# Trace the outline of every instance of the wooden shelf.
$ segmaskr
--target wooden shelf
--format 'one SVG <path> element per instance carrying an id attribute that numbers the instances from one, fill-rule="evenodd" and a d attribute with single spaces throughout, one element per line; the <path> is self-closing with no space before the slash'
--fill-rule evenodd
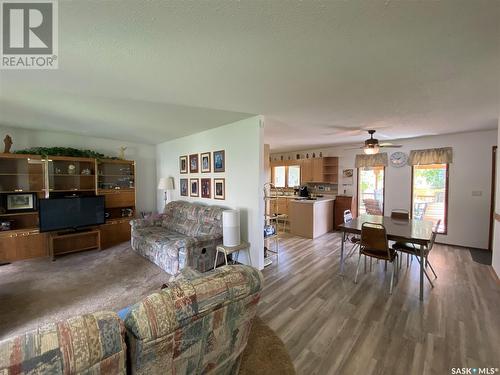
<path id="1" fill-rule="evenodd" d="M 121 177 L 134 178 L 134 175 L 130 175 L 130 174 L 128 175 L 116 174 L 99 174 L 98 177 Z"/>
<path id="2" fill-rule="evenodd" d="M 18 194 L 25 193 L 43 193 L 45 192 L 43 188 L 42 190 L 12 190 L 0 191 L 1 194 L 15 194 L 20 193 Z"/>
<path id="3" fill-rule="evenodd" d="M 57 233 L 51 233 L 49 236 L 49 249 L 52 260 L 55 260 L 55 256 L 65 254 L 82 251 L 101 248 L 100 235 L 99 229 L 98 229 L 79 232 Z"/>
<path id="4" fill-rule="evenodd" d="M 49 174 L 49 176 L 58 177 L 95 177 L 95 175 L 93 174 L 87 175 L 89 174 Z"/>
<path id="5" fill-rule="evenodd" d="M 40 176 L 44 174 L 42 173 L 0 173 L 0 176 L 25 176 L 40 175 Z"/>
<path id="6" fill-rule="evenodd" d="M 8 213 L 0 214 L 0 216 L 10 216 L 33 215 L 38 215 L 38 212 L 36 211 L 32 211 L 34 212 L 26 212 L 12 213 Z"/>
<path id="7" fill-rule="evenodd" d="M 55 190 L 53 189 L 49 189 L 49 192 L 80 192 L 78 191 L 84 192 L 95 191 L 95 189 L 83 189 L 75 188 L 71 188 L 69 189 L 59 189 Z"/>

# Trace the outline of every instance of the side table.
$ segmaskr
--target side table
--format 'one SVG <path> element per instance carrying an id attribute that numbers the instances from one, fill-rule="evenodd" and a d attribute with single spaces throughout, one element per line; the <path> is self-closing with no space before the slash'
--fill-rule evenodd
<path id="1" fill-rule="evenodd" d="M 224 254 L 225 262 L 225 264 L 228 265 L 227 256 L 236 252 L 239 253 L 236 255 L 240 256 L 239 255 L 240 250 L 248 249 L 248 255 L 250 263 L 251 266 L 252 264 L 250 253 L 250 243 L 246 242 L 242 242 L 240 245 L 234 246 L 230 246 L 218 245 L 216 248 L 216 253 L 214 265 L 214 269 L 216 269 L 218 257 L 219 252 Z"/>

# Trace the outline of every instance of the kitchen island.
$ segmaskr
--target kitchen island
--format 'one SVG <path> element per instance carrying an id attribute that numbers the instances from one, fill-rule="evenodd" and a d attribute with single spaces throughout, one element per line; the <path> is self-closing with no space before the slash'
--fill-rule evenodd
<path id="1" fill-rule="evenodd" d="M 289 214 L 290 230 L 291 234 L 312 239 L 316 238 L 328 232 L 333 231 L 334 227 L 334 198 L 318 198 L 315 200 L 289 200 L 288 204 Z"/>

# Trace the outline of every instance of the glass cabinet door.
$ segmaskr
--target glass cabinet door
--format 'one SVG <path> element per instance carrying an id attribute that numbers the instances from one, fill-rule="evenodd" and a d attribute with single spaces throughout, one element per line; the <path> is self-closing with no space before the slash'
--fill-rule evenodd
<path id="1" fill-rule="evenodd" d="M 48 175 L 49 191 L 55 192 L 78 191 L 91 191 L 95 190 L 95 163 L 91 161 L 65 160 L 49 159 L 47 162 Z"/>
<path id="2" fill-rule="evenodd" d="M 122 162 L 118 161 L 101 161 L 98 166 L 98 188 L 106 190 L 127 189 L 133 189 L 135 186 L 135 168 L 133 162 L 125 161 Z"/>
<path id="3" fill-rule="evenodd" d="M 0 192 L 41 192 L 43 189 L 43 165 L 41 160 L 28 158 L 2 158 L 0 161 Z"/>

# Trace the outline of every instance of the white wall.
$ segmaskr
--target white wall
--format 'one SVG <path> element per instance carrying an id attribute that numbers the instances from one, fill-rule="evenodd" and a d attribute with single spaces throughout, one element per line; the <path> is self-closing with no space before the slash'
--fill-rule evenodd
<path id="1" fill-rule="evenodd" d="M 251 244 L 251 255 L 252 265 L 259 269 L 263 269 L 263 195 L 262 190 L 264 177 L 262 117 L 257 116 L 185 137 L 159 144 L 156 149 L 157 161 L 157 177 L 175 177 L 175 189 L 172 193 L 172 200 L 180 200 L 195 201 L 210 205 L 217 205 L 230 208 L 239 209 L 241 213 L 241 234 L 243 240 L 248 240 Z M 179 174 L 179 157 L 190 154 L 216 151 L 225 149 L 226 164 L 224 173 Z M 179 178 L 218 178 L 225 178 L 226 186 L 226 200 L 218 200 L 202 198 L 181 197 L 179 189 Z M 157 205 L 159 211 L 163 210 L 164 200 L 163 192 L 159 192 L 158 196 Z M 249 264 L 246 253 L 242 253 L 239 260 L 243 263 Z"/>
<path id="2" fill-rule="evenodd" d="M 118 156 L 120 146 L 128 147 L 125 153 L 126 159 L 136 160 L 136 189 L 137 211 L 150 211 L 155 210 L 156 186 L 155 151 L 155 146 L 151 145 L 108 139 L 82 136 L 68 133 L 32 130 L 17 128 L 0 127 L 0 136 L 2 141 L 7 133 L 12 136 L 14 143 L 12 147 L 12 151 L 32 147 L 71 147 L 79 149 L 87 149 L 102 153 L 108 156 Z M 0 149 L 3 153 L 3 141 Z"/>
<path id="3" fill-rule="evenodd" d="M 420 149 L 451 146 L 453 150 L 454 163 L 450 165 L 449 176 L 449 193 L 448 234 L 438 236 L 437 242 L 479 248 L 488 248 L 491 184 L 491 168 L 492 146 L 497 145 L 497 130 L 485 131 L 435 136 L 400 140 L 396 141 L 404 146 L 399 149 L 391 149 L 387 151 L 389 155 L 396 151 L 402 151 L 408 154 L 412 149 Z M 407 166 L 400 168 L 389 166 L 386 170 L 385 212 L 389 212 L 393 209 L 400 208 L 410 209 L 411 195 L 411 168 Z M 355 155 L 362 150 L 346 150 L 347 146 L 301 151 L 302 154 L 315 152 L 318 156 L 320 151 L 325 156 L 339 156 L 339 169 L 354 168 Z M 270 157 L 279 159 L 282 154 L 287 161 L 288 156 L 295 158 L 296 152 L 272 154 Z M 356 175 L 353 186 L 347 187 L 347 194 L 356 195 Z M 482 191 L 482 196 L 472 196 L 472 191 Z M 339 193 L 343 193 L 343 187 L 339 184 Z"/>
<path id="4" fill-rule="evenodd" d="M 494 219 L 494 232 L 492 261 L 492 265 L 494 270 L 500 279 L 500 222 Z M 500 214 L 500 161 L 498 158 L 498 151 L 497 156 L 496 187 L 496 193 L 495 212 Z M 498 120 L 498 144 L 500 144 L 500 117 Z"/>

